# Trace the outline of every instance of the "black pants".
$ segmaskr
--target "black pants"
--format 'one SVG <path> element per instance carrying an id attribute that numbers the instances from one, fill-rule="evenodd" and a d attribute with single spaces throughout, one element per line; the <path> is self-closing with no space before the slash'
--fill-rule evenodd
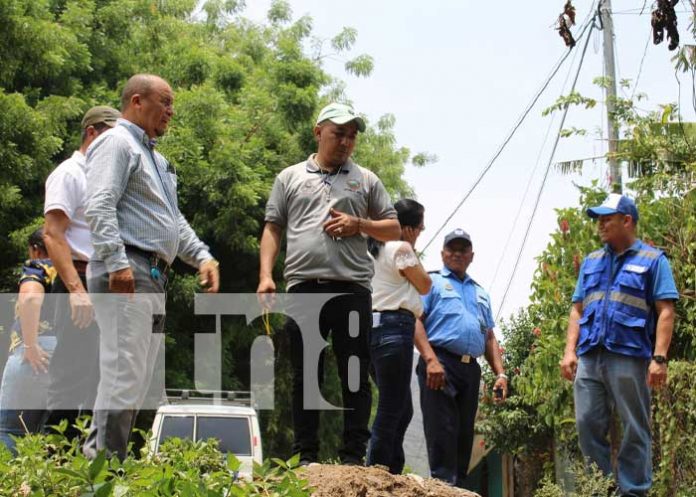
<path id="1" fill-rule="evenodd" d="M 426 386 L 426 366 L 422 358 L 418 361 L 417 372 L 420 390 L 420 398 L 431 476 L 457 486 L 463 486 L 467 474 L 473 446 L 475 416 L 477 411 L 481 372 L 480 367 L 474 358 L 468 363 L 462 363 L 459 357 L 442 349 L 433 348 L 445 371 L 446 377 L 446 387 L 441 390 L 433 390 Z"/>
<path id="2" fill-rule="evenodd" d="M 99 379 L 99 330 L 95 320 L 85 329 L 78 329 L 72 322 L 68 291 L 61 279 L 57 277 L 52 288 L 51 298 L 56 299 L 56 309 L 54 321 L 57 343 L 49 367 L 50 383 L 47 396 L 47 409 L 44 419 L 44 428 L 59 424 L 65 418 L 68 422 L 68 429 L 65 433 L 68 438 L 74 438 L 80 434 L 73 426 L 76 419 L 82 415 L 91 415 Z M 80 274 L 82 282 L 86 289 L 85 274 Z"/>
<path id="3" fill-rule="evenodd" d="M 368 429 L 372 398 L 369 380 L 369 334 L 371 326 L 371 294 L 367 288 L 355 283 L 336 281 L 312 281 L 303 282 L 290 288 L 288 293 L 336 293 L 347 294 L 333 298 L 325 304 L 320 314 L 319 329 L 324 340 L 330 334 L 342 388 L 344 415 L 343 446 L 339 454 L 344 463 L 362 463 L 370 433 Z M 293 370 L 293 413 L 294 435 L 293 453 L 300 453 L 302 460 L 317 461 L 319 448 L 318 436 L 319 420 L 319 410 L 305 409 L 303 404 L 304 372 L 302 337 L 298 324 L 289 318 L 286 323 L 286 331 L 289 335 L 291 359 Z M 348 386 L 348 365 L 351 357 L 358 357 L 360 369 L 358 390 L 354 392 Z M 356 337 L 350 337 L 349 314 L 357 311 L 359 318 L 359 329 Z M 323 385 L 323 352 L 318 367 L 319 384 Z"/>

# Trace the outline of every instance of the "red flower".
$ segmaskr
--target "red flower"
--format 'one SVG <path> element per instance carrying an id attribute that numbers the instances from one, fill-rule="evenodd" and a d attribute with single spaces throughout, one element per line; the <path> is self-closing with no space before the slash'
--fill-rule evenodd
<path id="1" fill-rule="evenodd" d="M 540 337 L 541 335 L 541 329 L 539 327 L 535 327 L 533 330 L 533 334 L 537 337 Z"/>
<path id="2" fill-rule="evenodd" d="M 499 352 L 502 356 L 503 355 L 505 351 L 504 347 L 500 346 L 499 347 Z"/>
<path id="3" fill-rule="evenodd" d="M 560 225 L 560 229 L 563 234 L 567 234 L 569 232 L 570 226 L 569 228 L 569 223 L 567 219 L 562 219 L 559 224 Z"/>
<path id="4" fill-rule="evenodd" d="M 479 443 L 479 444 L 481 448 L 485 448 L 485 440 L 483 439 L 481 439 Z"/>

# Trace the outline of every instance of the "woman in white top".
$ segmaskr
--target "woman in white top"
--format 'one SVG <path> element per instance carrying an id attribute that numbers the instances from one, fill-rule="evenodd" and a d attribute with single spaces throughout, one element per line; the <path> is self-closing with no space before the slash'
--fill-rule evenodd
<path id="1" fill-rule="evenodd" d="M 388 467 L 391 473 L 400 474 L 404 465 L 403 438 L 413 413 L 410 387 L 413 365 L 415 320 L 422 314 L 423 307 L 420 295 L 425 295 L 431 288 L 431 279 L 422 266 L 414 250 L 415 241 L 423 230 L 424 207 L 413 199 L 403 199 L 394 204 L 402 230 L 402 240 L 383 243 L 370 239 L 370 252 L 374 259 L 375 273 L 372 281 L 373 323 L 370 339 L 371 360 L 375 370 L 375 377 L 379 393 L 377 413 L 372 428 L 372 433 L 367 458 L 367 465 L 381 464 Z"/>

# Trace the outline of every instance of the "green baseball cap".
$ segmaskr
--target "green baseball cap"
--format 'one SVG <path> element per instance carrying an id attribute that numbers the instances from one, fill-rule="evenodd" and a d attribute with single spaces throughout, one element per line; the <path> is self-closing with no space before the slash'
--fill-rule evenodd
<path id="1" fill-rule="evenodd" d="M 365 122 L 360 116 L 356 114 L 353 108 L 348 105 L 334 102 L 324 107 L 320 112 L 316 122 L 317 125 L 328 120 L 338 125 L 342 125 L 355 120 L 357 127 L 360 132 L 364 132 L 366 128 Z"/>
<path id="2" fill-rule="evenodd" d="M 84 116 L 81 123 L 83 129 L 96 124 L 103 123 L 111 127 L 115 126 L 117 119 L 121 117 L 121 113 L 117 110 L 108 106 L 96 106 L 89 109 Z"/>

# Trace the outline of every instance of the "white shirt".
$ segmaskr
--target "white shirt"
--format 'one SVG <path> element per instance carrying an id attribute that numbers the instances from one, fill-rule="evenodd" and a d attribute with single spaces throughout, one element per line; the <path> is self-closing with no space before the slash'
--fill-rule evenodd
<path id="1" fill-rule="evenodd" d="M 68 217 L 70 223 L 65 233 L 65 237 L 71 250 L 73 260 L 88 261 L 93 251 L 90 235 L 90 230 L 85 218 L 84 206 L 86 191 L 85 157 L 80 151 L 75 151 L 71 157 L 60 164 L 47 178 L 45 186 L 45 195 L 44 214 L 54 210 L 60 210 Z"/>
<path id="2" fill-rule="evenodd" d="M 372 282 L 373 293 L 372 298 L 373 310 L 378 311 L 397 310 L 401 308 L 411 311 L 417 318 L 423 313 L 423 304 L 417 289 L 398 271 L 420 264 L 417 256 L 408 242 L 400 241 L 388 241 L 381 247 L 374 264 L 375 273 Z"/>

